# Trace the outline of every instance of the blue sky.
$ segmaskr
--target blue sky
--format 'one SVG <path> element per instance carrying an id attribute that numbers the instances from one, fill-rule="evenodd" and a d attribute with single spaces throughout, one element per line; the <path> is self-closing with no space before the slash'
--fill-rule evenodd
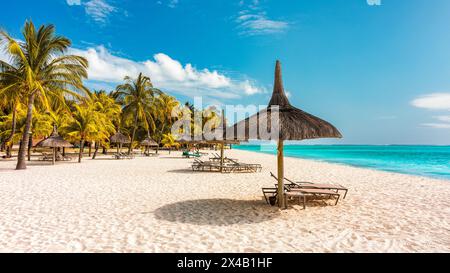
<path id="1" fill-rule="evenodd" d="M 447 29 L 450 24 L 450 0 L 345 0 L 258 0 L 213 0 L 43 0 L 22 2 L 13 0 L 2 4 L 3 13 L 0 19 L 0 26 L 15 37 L 20 38 L 20 31 L 26 19 L 31 19 L 37 24 L 51 23 L 56 25 L 58 33 L 68 37 L 74 42 L 72 52 L 88 57 L 91 67 L 88 85 L 93 88 L 112 89 L 126 74 L 135 75 L 139 70 L 149 74 L 156 86 L 184 101 L 203 95 L 204 103 L 249 104 L 264 105 L 268 102 L 272 86 L 275 59 L 282 60 L 285 87 L 293 104 L 336 125 L 344 135 L 344 139 L 314 142 L 319 143 L 376 144 L 450 144 L 450 36 Z"/>

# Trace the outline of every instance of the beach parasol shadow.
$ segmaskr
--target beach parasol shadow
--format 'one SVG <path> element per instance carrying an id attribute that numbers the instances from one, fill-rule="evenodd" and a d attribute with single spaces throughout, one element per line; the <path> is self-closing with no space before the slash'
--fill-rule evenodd
<path id="1" fill-rule="evenodd" d="M 224 226 L 228 226 L 238 224 L 253 224 L 272 220 L 276 218 L 280 215 L 280 211 L 269 206 L 260 200 L 244 200 L 222 199 L 203 199 L 199 200 L 191 200 L 174 203 L 166 205 L 155 210 L 154 214 L 157 219 L 173 222 L 185 223 L 199 225 Z"/>

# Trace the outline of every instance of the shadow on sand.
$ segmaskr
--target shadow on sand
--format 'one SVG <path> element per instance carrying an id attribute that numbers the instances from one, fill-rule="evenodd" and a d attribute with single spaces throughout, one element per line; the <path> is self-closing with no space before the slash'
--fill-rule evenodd
<path id="1" fill-rule="evenodd" d="M 227 226 L 237 224 L 249 224 L 258 223 L 271 220 L 279 216 L 281 212 L 277 209 L 269 206 L 263 201 L 259 200 L 243 200 L 221 199 L 203 199 L 201 200 L 191 200 L 169 204 L 159 208 L 154 211 L 154 215 L 158 219 L 174 222 L 185 223 L 198 225 Z"/>
<path id="2" fill-rule="evenodd" d="M 186 168 L 184 169 L 178 169 L 170 170 L 166 171 L 169 173 L 186 174 L 202 174 L 202 172 L 196 172 L 194 171 L 190 168 Z"/>

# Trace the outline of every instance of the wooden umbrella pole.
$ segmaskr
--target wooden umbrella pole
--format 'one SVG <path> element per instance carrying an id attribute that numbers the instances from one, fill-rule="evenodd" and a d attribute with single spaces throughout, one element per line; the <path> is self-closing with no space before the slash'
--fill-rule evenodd
<path id="1" fill-rule="evenodd" d="M 52 163 L 52 165 L 55 165 L 56 157 L 56 147 L 53 147 Z"/>
<path id="2" fill-rule="evenodd" d="M 285 207 L 284 188 L 284 158 L 283 151 L 284 147 L 283 140 L 278 140 L 277 158 L 278 172 L 278 204 L 280 208 L 284 208 Z"/>
<path id="3" fill-rule="evenodd" d="M 224 156 L 224 142 L 223 142 L 219 145 L 221 145 L 221 156 L 220 167 L 220 171 L 223 172 Z"/>

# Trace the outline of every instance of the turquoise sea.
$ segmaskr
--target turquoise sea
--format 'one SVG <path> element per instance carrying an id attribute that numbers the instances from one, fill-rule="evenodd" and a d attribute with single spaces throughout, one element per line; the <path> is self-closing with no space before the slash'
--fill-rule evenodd
<path id="1" fill-rule="evenodd" d="M 354 166 L 401 173 L 431 177 L 450 180 L 450 146 L 403 146 L 391 145 L 381 146 L 359 145 L 285 145 L 284 150 L 285 156 L 318 160 L 336 163 L 340 163 Z M 276 146 L 263 145 L 261 150 L 261 145 L 233 145 L 233 148 L 257 152 L 276 154 Z"/>

